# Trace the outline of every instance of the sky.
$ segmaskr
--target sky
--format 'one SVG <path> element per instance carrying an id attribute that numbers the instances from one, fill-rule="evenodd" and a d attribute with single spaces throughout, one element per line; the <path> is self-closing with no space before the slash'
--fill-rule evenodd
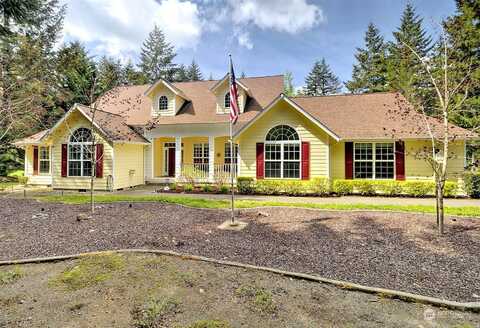
<path id="1" fill-rule="evenodd" d="M 63 0 L 67 5 L 67 13 L 61 42 L 82 41 L 91 55 L 97 57 L 104 55 L 117 57 L 124 61 L 138 62 L 142 43 L 155 24 L 161 27 L 170 43 L 174 45 L 177 53 L 176 62 L 188 64 L 194 59 L 200 66 L 205 77 L 221 78 L 228 71 L 228 53 L 232 54 L 237 75 L 244 71 L 247 76 L 260 76 L 282 74 L 287 71 L 293 72 L 295 86 L 300 87 L 315 61 L 324 58 L 341 81 L 348 81 L 351 76 L 352 66 L 355 62 L 355 49 L 364 45 L 363 37 L 369 22 L 373 22 L 388 41 L 392 38 L 392 33 L 399 25 L 401 14 L 408 0 Z M 438 22 L 455 12 L 455 0 L 409 0 L 424 19 L 424 26 L 434 36 L 438 36 Z"/>

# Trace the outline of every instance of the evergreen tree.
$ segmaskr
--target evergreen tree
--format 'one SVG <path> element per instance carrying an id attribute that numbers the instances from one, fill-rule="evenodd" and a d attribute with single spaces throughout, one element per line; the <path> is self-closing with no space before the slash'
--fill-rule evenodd
<path id="1" fill-rule="evenodd" d="M 173 81 L 180 82 L 185 82 L 190 80 L 187 67 L 184 64 L 180 64 L 176 69 L 174 74 Z"/>
<path id="2" fill-rule="evenodd" d="M 122 75 L 123 79 L 122 84 L 125 85 L 139 85 L 146 84 L 148 81 L 146 76 L 141 72 L 135 69 L 134 65 L 132 63 L 130 59 L 125 66 L 124 65 Z"/>
<path id="3" fill-rule="evenodd" d="M 471 76 L 459 94 L 467 94 L 467 98 L 463 104 L 461 109 L 452 119 L 454 123 L 466 128 L 472 128 L 480 126 L 480 2 L 477 0 L 456 0 L 457 10 L 455 14 L 447 19 L 444 24 L 449 44 L 448 52 L 450 59 L 450 65 L 455 66 L 454 75 L 449 78 L 456 83 L 460 82 L 466 76 Z M 458 99 L 454 99 L 454 102 L 460 103 L 462 96 Z M 467 72 L 471 71 L 470 75 Z"/>
<path id="4" fill-rule="evenodd" d="M 193 60 L 190 65 L 187 69 L 187 75 L 189 80 L 192 81 L 196 81 L 203 80 L 203 77 L 200 68 L 193 58 Z"/>
<path id="5" fill-rule="evenodd" d="M 314 96 L 321 95 L 328 95 L 338 93 L 341 91 L 341 84 L 337 76 L 335 75 L 327 64 L 324 58 L 321 59 L 323 60 L 315 62 L 311 72 L 310 72 L 305 81 L 306 85 L 304 91 L 306 95 Z"/>
<path id="6" fill-rule="evenodd" d="M 97 93 L 102 94 L 112 89 L 117 86 L 122 85 L 124 80 L 123 73 L 123 67 L 119 59 L 115 59 L 111 57 L 103 56 L 100 60 L 97 66 L 97 86 L 98 88 Z"/>
<path id="7" fill-rule="evenodd" d="M 287 71 L 284 75 L 284 94 L 290 97 L 291 96 L 295 96 L 295 92 L 293 84 L 293 77 L 292 72 Z"/>
<path id="8" fill-rule="evenodd" d="M 433 106 L 432 101 L 433 101 L 432 90 L 429 80 L 426 76 L 424 68 L 419 60 L 411 51 L 410 47 L 422 58 L 426 58 L 431 54 L 432 44 L 432 40 L 427 34 L 423 27 L 423 19 L 417 15 L 413 6 L 408 2 L 402 16 L 400 27 L 393 33 L 394 41 L 389 45 L 388 70 L 387 76 L 389 88 L 393 90 L 397 90 L 401 92 L 411 101 L 415 99 L 422 99 L 422 103 L 427 105 L 426 111 L 429 107 Z"/>
<path id="9" fill-rule="evenodd" d="M 38 13 L 39 7 L 41 3 L 37 0 L 2 0 L 0 3 L 0 15 L 1 19 L 0 26 L 0 36 L 4 36 L 13 35 L 12 26 L 27 26 L 33 24 L 32 18 Z"/>
<path id="10" fill-rule="evenodd" d="M 88 105 L 90 101 L 88 95 L 94 84 L 96 76 L 96 68 L 94 62 L 82 44 L 77 41 L 62 46 L 57 53 L 57 72 L 60 86 L 58 102 L 63 109 L 68 110 L 76 103 Z"/>
<path id="11" fill-rule="evenodd" d="M 357 48 L 357 52 L 355 55 L 357 62 L 353 67 L 352 80 L 346 83 L 346 87 L 350 92 L 355 93 L 373 92 L 384 91 L 387 89 L 387 73 L 386 50 L 386 45 L 379 31 L 373 23 L 369 23 L 365 36 L 365 48 Z"/>
<path id="12" fill-rule="evenodd" d="M 156 25 L 155 25 L 153 30 L 149 34 L 148 38 L 144 42 L 141 50 L 139 67 L 150 83 L 153 83 L 161 78 L 169 81 L 173 80 L 176 70 L 176 66 L 173 62 L 173 60 L 176 55 L 174 48 L 170 43 L 168 43 L 162 30 Z"/>
<path id="13" fill-rule="evenodd" d="M 247 77 L 245 72 L 243 71 L 242 70 L 240 78 L 246 78 Z"/>

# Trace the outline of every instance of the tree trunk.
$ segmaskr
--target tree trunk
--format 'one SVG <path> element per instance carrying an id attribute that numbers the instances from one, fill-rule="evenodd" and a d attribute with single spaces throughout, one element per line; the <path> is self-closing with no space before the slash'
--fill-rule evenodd
<path id="1" fill-rule="evenodd" d="M 435 185 L 435 191 L 436 209 L 436 219 L 437 229 L 439 228 L 440 224 L 440 211 L 439 206 L 440 208 L 439 199 L 440 195 L 439 190 L 439 185 L 437 182 Z"/>
<path id="2" fill-rule="evenodd" d="M 443 182 L 441 182 L 437 188 L 438 188 L 437 194 L 438 193 L 437 199 L 438 205 L 438 217 L 439 215 L 438 222 L 438 233 L 442 236 L 444 232 L 444 207 L 443 188 Z"/>

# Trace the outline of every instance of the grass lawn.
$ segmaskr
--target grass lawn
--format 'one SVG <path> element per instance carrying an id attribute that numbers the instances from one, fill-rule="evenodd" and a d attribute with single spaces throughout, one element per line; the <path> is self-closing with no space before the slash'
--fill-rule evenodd
<path id="1" fill-rule="evenodd" d="M 23 273 L 0 284 L 0 327 L 24 326 L 27 317 L 29 327 L 118 327 L 152 328 L 157 327 L 191 328 L 290 327 L 306 328 L 311 327 L 416 327 L 432 325 L 424 316 L 426 309 L 434 315 L 436 326 L 471 328 L 480 325 L 480 315 L 467 312 L 459 312 L 423 305 L 392 300 L 385 297 L 346 290 L 327 285 L 284 277 L 270 273 L 218 265 L 174 257 L 152 255 L 103 253 L 96 255 L 90 255 L 76 260 L 5 267 L 0 267 L 0 272 L 10 276 L 19 270 Z"/>
<path id="2" fill-rule="evenodd" d="M 13 187 L 17 185 L 19 185 L 19 183 L 17 182 L 0 182 L 0 191 L 6 189 Z"/>
<path id="3" fill-rule="evenodd" d="M 287 207 L 295 207 L 332 210 L 364 210 L 387 211 L 398 211 L 422 213 L 435 213 L 435 207 L 424 205 L 393 205 L 355 204 L 320 204 L 295 202 L 262 201 L 242 200 L 237 200 L 235 203 L 236 208 L 274 207 L 278 206 Z M 176 204 L 199 208 L 230 208 L 230 200 L 215 200 L 182 196 L 169 196 L 157 195 L 145 196 L 123 195 L 96 195 L 95 200 L 99 203 L 124 202 L 159 202 Z M 63 196 L 39 196 L 40 200 L 55 202 L 63 202 L 69 204 L 84 204 L 89 203 L 90 199 L 88 195 L 67 195 Z M 474 217 L 480 217 L 480 207 L 474 206 L 467 206 L 463 207 L 445 207 L 445 213 L 448 215 Z"/>

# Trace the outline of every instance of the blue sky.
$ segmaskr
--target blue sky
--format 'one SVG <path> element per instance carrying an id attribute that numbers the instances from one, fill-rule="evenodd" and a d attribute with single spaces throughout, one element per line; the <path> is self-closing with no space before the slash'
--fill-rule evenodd
<path id="1" fill-rule="evenodd" d="M 199 64 L 206 79 L 211 73 L 215 79 L 224 75 L 227 69 L 227 54 L 232 53 L 238 75 L 243 71 L 249 76 L 280 74 L 288 70 L 293 73 L 295 86 L 301 86 L 314 61 L 323 57 L 343 82 L 350 78 L 356 47 L 363 46 L 364 33 L 369 22 L 376 24 L 386 39 L 391 39 L 392 31 L 398 27 L 400 16 L 407 0 L 192 0 L 64 0 L 68 7 L 62 43 L 77 39 L 84 43 L 91 54 L 97 56 L 105 54 L 137 62 L 142 42 L 155 23 L 163 29 L 169 41 L 177 47 L 176 62 L 188 64 L 194 58 Z M 435 37 L 438 33 L 438 23 L 456 10 L 454 0 L 412 0 L 411 2 L 424 19 L 424 25 Z"/>

